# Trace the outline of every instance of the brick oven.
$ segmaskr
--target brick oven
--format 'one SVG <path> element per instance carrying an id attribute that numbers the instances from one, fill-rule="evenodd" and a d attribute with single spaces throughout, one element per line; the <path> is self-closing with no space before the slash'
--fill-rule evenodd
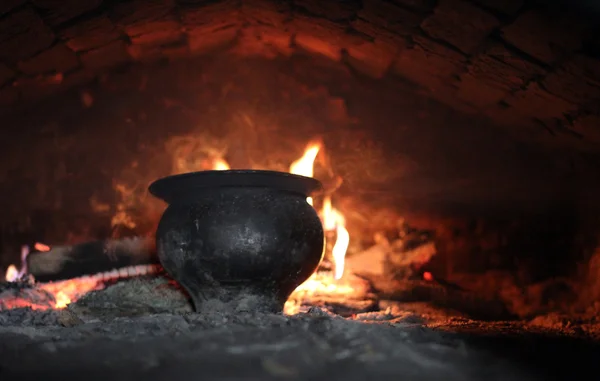
<path id="1" fill-rule="evenodd" d="M 329 379 L 401 376 L 422 379 L 531 379 L 564 378 L 599 369 L 593 361 L 598 353 L 600 193 L 600 59 L 599 6 L 584 1 L 494 0 L 211 0 L 79 0 L 8 0 L 0 4 L 0 112 L 3 134 L 0 144 L 0 274 L 7 278 L 0 285 L 0 376 L 21 379 L 97 374 L 100 378 L 165 380 L 176 377 Z M 325 257 L 316 273 L 290 296 L 283 315 L 246 310 L 195 312 L 185 291 L 161 269 L 155 254 L 154 235 L 165 204 L 147 194 L 148 184 L 161 177 L 186 172 L 231 169 L 265 169 L 316 177 L 326 191 L 312 200 L 325 229 Z"/>

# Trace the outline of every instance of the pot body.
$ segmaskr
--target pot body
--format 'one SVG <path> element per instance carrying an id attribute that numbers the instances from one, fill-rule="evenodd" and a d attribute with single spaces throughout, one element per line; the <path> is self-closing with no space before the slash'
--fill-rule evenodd
<path id="1" fill-rule="evenodd" d="M 208 186 L 195 190 L 193 196 L 177 200 L 172 198 L 160 221 L 156 235 L 158 256 L 165 270 L 187 290 L 192 298 L 197 311 L 229 309 L 233 312 L 248 311 L 281 312 L 285 302 L 294 289 L 303 282 L 315 271 L 323 256 L 324 236 L 322 224 L 315 210 L 306 202 L 306 195 L 270 187 Z"/>

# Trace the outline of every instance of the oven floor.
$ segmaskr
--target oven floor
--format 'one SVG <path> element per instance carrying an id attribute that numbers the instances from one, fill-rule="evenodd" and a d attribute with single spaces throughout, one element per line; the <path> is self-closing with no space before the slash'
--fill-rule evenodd
<path id="1" fill-rule="evenodd" d="M 1 326 L 0 331 L 0 378 L 4 380 L 65 380 L 79 378 L 90 380 L 172 380 L 181 379 L 228 380 L 243 379 L 252 380 L 283 379 L 330 380 L 334 379 L 355 380 L 400 378 L 407 380 L 556 380 L 583 379 L 583 374 L 600 371 L 598 344 L 578 339 L 520 332 L 495 336 L 489 332 L 444 332 L 412 324 L 367 323 L 338 318 L 316 311 L 293 317 L 273 315 L 241 315 L 233 318 L 164 314 L 82 323 L 68 327 L 70 316 L 58 316 L 57 325 Z"/>
<path id="2" fill-rule="evenodd" d="M 374 379 L 431 380 L 574 380 L 600 371 L 600 341 L 591 339 L 589 332 L 578 333 L 570 327 L 532 330 L 521 322 L 480 322 L 450 317 L 433 319 L 412 312 L 398 318 L 380 313 L 345 319 L 316 308 L 295 316 L 264 314 L 211 312 L 200 315 L 190 312 L 186 301 L 156 282 L 134 281 L 113 286 L 85 297 L 65 310 L 35 311 L 24 309 L 0 311 L 0 380 L 64 380 L 77 379 L 110 381 L 127 380 L 166 381 L 195 379 L 220 381 L 285 379 L 358 381 Z M 406 305 L 402 311 L 417 307 Z"/>

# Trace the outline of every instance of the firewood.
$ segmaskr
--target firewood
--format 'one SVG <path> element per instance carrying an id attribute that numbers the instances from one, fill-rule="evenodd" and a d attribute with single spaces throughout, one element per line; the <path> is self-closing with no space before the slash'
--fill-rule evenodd
<path id="1" fill-rule="evenodd" d="M 109 271 L 125 267 L 159 263 L 155 251 L 153 238 L 138 237 L 120 239 L 88 242 L 71 246 L 53 246 L 50 251 L 31 253 L 27 258 L 27 271 L 38 281 L 44 282 L 62 280 Z"/>

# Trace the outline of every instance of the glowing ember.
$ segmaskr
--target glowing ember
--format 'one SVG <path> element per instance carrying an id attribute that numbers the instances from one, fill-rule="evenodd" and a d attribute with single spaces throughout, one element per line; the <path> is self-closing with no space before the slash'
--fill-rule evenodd
<path id="1" fill-rule="evenodd" d="M 58 309 L 64 308 L 72 302 L 77 300 L 91 291 L 103 289 L 106 286 L 107 282 L 138 275 L 152 274 L 160 271 L 161 267 L 154 265 L 140 265 L 120 269 L 88 276 L 80 277 L 62 281 L 38 284 L 31 292 L 26 288 L 21 292 L 19 297 L 10 298 L 6 298 L 0 301 L 0 310 L 3 308 L 16 308 L 29 307 L 36 310 L 43 310 L 51 308 Z"/>
<path id="2" fill-rule="evenodd" d="M 57 294 L 55 299 L 56 301 L 54 308 L 58 309 L 62 309 L 67 307 L 67 305 L 71 303 L 71 298 L 68 297 L 63 291 L 59 291 Z"/>
<path id="3" fill-rule="evenodd" d="M 35 310 L 62 309 L 74 300 L 78 299 L 91 291 L 101 289 L 105 286 L 98 277 L 82 277 L 58 282 L 39 284 L 37 287 L 29 289 L 25 288 L 18 294 L 12 297 L 5 297 L 0 302 L 0 310 L 7 308 L 18 308 L 29 307 Z"/>
<path id="4" fill-rule="evenodd" d="M 102 280 L 95 276 L 93 277 L 83 277 L 71 279 L 63 281 L 41 284 L 40 289 L 45 291 L 54 296 L 55 302 L 53 308 L 58 309 L 64 308 L 73 301 L 78 299 L 87 293 L 94 290 L 101 289 L 104 287 Z"/>
<path id="5" fill-rule="evenodd" d="M 41 252 L 46 252 L 51 250 L 50 246 L 47 245 L 39 242 L 36 242 L 34 245 L 34 249 Z"/>
<path id="6" fill-rule="evenodd" d="M 284 306 L 284 314 L 291 315 L 299 313 L 302 306 L 312 303 L 311 301 L 320 296 L 325 296 L 329 298 L 343 300 L 352 295 L 356 294 L 357 290 L 349 283 L 335 281 L 331 274 L 326 272 L 322 273 L 318 272 L 312 275 L 308 280 L 295 289 L 286 302 Z"/>

